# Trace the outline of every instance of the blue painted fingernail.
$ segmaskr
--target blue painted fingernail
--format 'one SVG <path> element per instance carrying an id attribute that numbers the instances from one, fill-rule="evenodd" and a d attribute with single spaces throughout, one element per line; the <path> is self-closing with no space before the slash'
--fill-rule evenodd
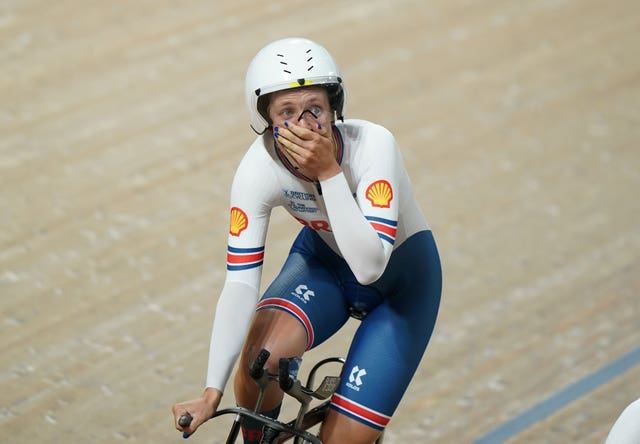
<path id="1" fill-rule="evenodd" d="M 185 432 L 183 434 L 183 438 L 186 439 L 190 437 L 190 434 L 189 434 Z"/>
<path id="2" fill-rule="evenodd" d="M 318 124 L 318 129 L 322 129 L 322 128 L 321 124 Z"/>
<path id="3" fill-rule="evenodd" d="M 284 123 L 285 127 L 288 127 L 289 126 L 288 122 L 285 121 Z"/>
<path id="4" fill-rule="evenodd" d="M 279 133 L 275 133 L 274 136 L 275 138 L 279 138 Z"/>
<path id="5" fill-rule="evenodd" d="M 277 127 L 274 127 L 274 131 L 277 132 L 279 131 L 279 127 L 275 126 Z"/>

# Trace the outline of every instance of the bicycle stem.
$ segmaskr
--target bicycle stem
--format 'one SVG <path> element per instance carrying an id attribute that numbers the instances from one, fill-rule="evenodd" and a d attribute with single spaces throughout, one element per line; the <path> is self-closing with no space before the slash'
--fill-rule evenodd
<path id="1" fill-rule="evenodd" d="M 295 423 L 295 427 L 299 428 L 302 422 L 304 416 L 312 399 L 312 392 L 305 388 L 297 378 L 293 378 L 289 372 L 289 366 L 292 359 L 286 358 L 282 358 L 279 362 L 279 383 L 280 387 L 283 391 L 297 400 L 301 404 Z"/>

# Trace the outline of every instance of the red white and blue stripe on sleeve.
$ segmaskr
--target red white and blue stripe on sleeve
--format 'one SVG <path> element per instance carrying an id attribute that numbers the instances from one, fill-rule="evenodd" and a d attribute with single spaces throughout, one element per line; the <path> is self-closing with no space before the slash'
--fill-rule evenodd
<path id="1" fill-rule="evenodd" d="M 263 264 L 264 256 L 264 246 L 252 248 L 240 248 L 229 246 L 227 248 L 227 270 L 232 271 L 236 271 L 245 270 L 258 267 Z"/>
<path id="2" fill-rule="evenodd" d="M 379 217 L 369 216 L 365 216 L 377 233 L 380 238 L 385 241 L 392 245 L 394 244 L 397 232 L 397 221 L 383 218 Z"/>

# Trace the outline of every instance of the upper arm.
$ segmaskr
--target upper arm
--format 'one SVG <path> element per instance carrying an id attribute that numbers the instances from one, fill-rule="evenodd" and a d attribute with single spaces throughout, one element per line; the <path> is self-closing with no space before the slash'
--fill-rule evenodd
<path id="1" fill-rule="evenodd" d="M 399 195 L 400 189 L 399 185 L 402 166 L 397 145 L 394 137 L 387 129 L 375 125 L 373 129 L 367 136 L 361 156 L 367 158 L 359 160 L 364 166 L 359 176 L 356 192 L 356 200 L 364 216 L 377 233 L 386 252 L 387 260 L 390 255 L 395 240 L 397 228 L 400 196 Z"/>
<path id="2" fill-rule="evenodd" d="M 229 226 L 227 248 L 227 281 L 242 281 L 254 287 L 259 288 L 267 232 L 272 208 L 277 205 L 279 194 L 279 187 L 275 178 L 260 160 L 245 156 L 236 172 L 231 189 L 229 215 Z"/>

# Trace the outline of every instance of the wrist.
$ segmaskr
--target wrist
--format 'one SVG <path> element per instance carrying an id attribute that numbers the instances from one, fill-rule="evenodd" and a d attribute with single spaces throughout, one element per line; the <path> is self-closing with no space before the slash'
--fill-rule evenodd
<path id="1" fill-rule="evenodd" d="M 207 387 L 204 391 L 202 397 L 208 405 L 212 406 L 215 411 L 219 404 L 223 394 L 220 390 L 212 387 Z"/>
<path id="2" fill-rule="evenodd" d="M 317 180 L 320 182 L 330 179 L 340 174 L 342 171 L 341 167 L 336 163 L 335 166 L 324 171 L 320 174 L 318 175 Z"/>

